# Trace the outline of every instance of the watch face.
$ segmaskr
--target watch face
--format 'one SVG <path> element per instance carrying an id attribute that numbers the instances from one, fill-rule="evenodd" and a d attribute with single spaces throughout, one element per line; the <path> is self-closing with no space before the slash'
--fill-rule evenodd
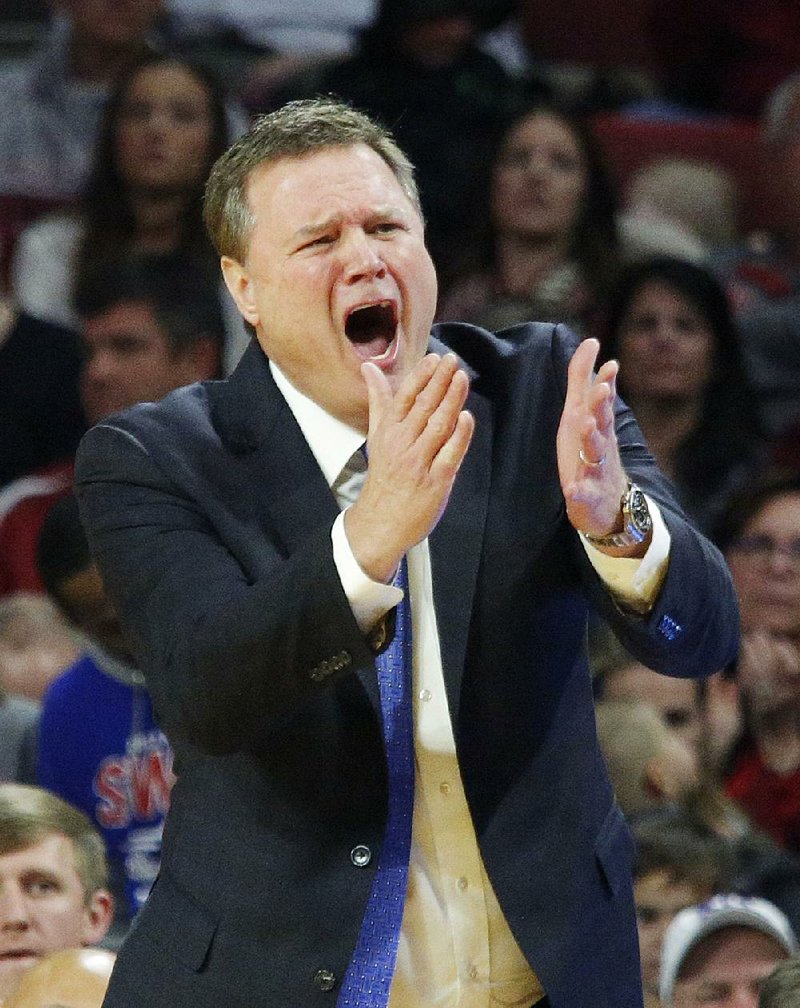
<path id="1" fill-rule="evenodd" d="M 645 497 L 643 493 L 639 488 L 634 486 L 630 490 L 627 500 L 627 509 L 630 521 L 636 528 L 642 531 L 649 531 L 651 520 Z"/>

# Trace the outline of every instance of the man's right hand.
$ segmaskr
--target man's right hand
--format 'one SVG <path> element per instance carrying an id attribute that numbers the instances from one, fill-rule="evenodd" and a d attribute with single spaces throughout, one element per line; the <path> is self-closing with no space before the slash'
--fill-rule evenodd
<path id="1" fill-rule="evenodd" d="M 445 508 L 457 473 L 471 441 L 475 419 L 463 407 L 469 388 L 468 376 L 459 368 L 454 353 L 443 357 L 432 353 L 424 358 L 393 393 L 386 375 L 370 362 L 361 366 L 369 395 L 368 473 L 358 501 L 345 514 L 345 532 L 356 560 L 366 575 L 379 582 L 389 582 L 406 552 L 430 534 Z"/>

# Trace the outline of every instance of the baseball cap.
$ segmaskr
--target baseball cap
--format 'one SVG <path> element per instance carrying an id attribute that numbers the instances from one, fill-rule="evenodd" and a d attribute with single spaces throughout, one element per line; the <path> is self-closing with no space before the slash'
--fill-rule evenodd
<path id="1" fill-rule="evenodd" d="M 667 929 L 662 947 L 660 978 L 660 998 L 664 1008 L 670 1008 L 675 981 L 689 952 L 697 943 L 710 934 L 730 926 L 743 926 L 763 933 L 777 941 L 790 957 L 799 946 L 787 917 L 776 906 L 764 899 L 733 894 L 722 894 L 713 897 L 705 903 L 682 910 L 674 918 Z"/>

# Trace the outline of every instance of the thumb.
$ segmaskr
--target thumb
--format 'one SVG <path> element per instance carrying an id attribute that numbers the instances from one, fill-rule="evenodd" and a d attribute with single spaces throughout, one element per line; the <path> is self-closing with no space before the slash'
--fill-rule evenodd
<path id="1" fill-rule="evenodd" d="M 387 411 L 392 400 L 391 388 L 385 375 L 374 363 L 366 362 L 361 365 L 361 371 L 367 388 L 369 412 L 368 439 L 369 440 Z"/>

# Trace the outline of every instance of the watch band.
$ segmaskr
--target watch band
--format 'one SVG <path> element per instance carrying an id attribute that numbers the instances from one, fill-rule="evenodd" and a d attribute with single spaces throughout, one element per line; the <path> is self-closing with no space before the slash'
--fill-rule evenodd
<path id="1" fill-rule="evenodd" d="M 620 506 L 624 526 L 621 531 L 602 536 L 595 536 L 585 533 L 581 533 L 587 542 L 597 548 L 628 548 L 643 543 L 652 530 L 652 521 L 644 494 L 639 487 L 629 481 L 626 491 L 621 497 Z"/>

